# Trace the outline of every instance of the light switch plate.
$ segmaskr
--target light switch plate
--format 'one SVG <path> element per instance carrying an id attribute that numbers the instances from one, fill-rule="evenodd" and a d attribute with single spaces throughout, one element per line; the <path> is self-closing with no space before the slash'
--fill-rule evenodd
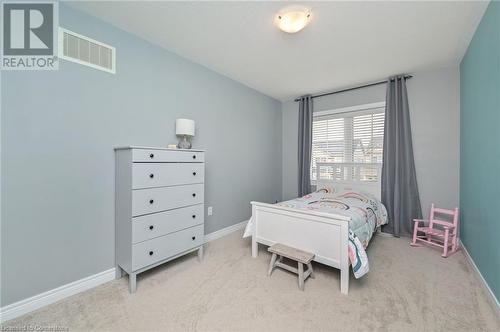
<path id="1" fill-rule="evenodd" d="M 208 207 L 207 212 L 209 217 L 210 216 L 213 214 L 213 207 L 209 206 L 211 207 Z"/>

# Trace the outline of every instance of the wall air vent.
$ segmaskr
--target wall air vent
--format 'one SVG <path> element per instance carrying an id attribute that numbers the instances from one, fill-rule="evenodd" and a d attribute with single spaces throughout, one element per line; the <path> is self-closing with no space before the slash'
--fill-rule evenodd
<path id="1" fill-rule="evenodd" d="M 77 63 L 97 69 L 111 73 L 116 73 L 116 48 L 76 33 L 59 27 L 59 58 Z"/>

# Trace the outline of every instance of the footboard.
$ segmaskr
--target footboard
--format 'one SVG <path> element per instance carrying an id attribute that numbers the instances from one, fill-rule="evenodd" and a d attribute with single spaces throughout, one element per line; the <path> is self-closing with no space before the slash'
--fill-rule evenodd
<path id="1" fill-rule="evenodd" d="M 258 243 L 269 245 L 280 243 L 313 253 L 316 255 L 314 260 L 318 262 L 341 270 L 341 293 L 348 294 L 349 271 L 348 248 L 348 227 L 349 217 L 314 211 L 308 211 L 252 201 L 252 216 L 254 224 L 252 238 L 252 256 L 257 258 L 258 250 Z"/>

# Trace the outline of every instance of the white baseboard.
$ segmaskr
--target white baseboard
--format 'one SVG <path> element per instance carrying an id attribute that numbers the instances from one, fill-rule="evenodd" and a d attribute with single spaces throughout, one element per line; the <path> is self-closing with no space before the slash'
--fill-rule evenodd
<path id="1" fill-rule="evenodd" d="M 95 287 L 107 282 L 115 279 L 115 268 L 113 268 L 90 276 L 45 292 L 34 296 L 11 304 L 1 308 L 0 313 L 0 323 L 4 322 L 28 313 L 76 294 Z"/>
<path id="2" fill-rule="evenodd" d="M 68 297 L 100 285 L 115 279 L 115 268 L 113 268 L 99 273 L 76 281 L 51 290 L 34 296 L 11 304 L 1 308 L 0 311 L 0 323 L 10 320 L 56 302 Z M 244 228 L 248 221 L 244 221 L 205 235 L 205 243 L 212 241 Z"/>
<path id="3" fill-rule="evenodd" d="M 211 233 L 205 235 L 205 243 L 218 239 L 234 232 L 244 228 L 248 222 L 248 220 L 246 220 L 227 227 Z"/>
<path id="4" fill-rule="evenodd" d="M 489 294 L 494 304 L 496 302 L 497 310 L 500 311 L 500 305 L 499 300 L 498 300 L 486 281 L 472 258 L 461 240 L 459 240 L 460 246 L 462 248 L 465 255 L 468 260 L 480 277 L 481 281 L 482 281 L 483 285 Z"/>

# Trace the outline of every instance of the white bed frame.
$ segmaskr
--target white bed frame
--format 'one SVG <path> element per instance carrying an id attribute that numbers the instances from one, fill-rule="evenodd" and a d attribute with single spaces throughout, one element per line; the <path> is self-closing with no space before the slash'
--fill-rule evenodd
<path id="1" fill-rule="evenodd" d="M 341 294 L 347 294 L 349 282 L 348 233 L 348 227 L 350 218 L 345 216 L 315 211 L 308 211 L 259 202 L 252 202 L 252 216 L 254 224 L 252 238 L 252 257 L 258 257 L 258 243 L 270 246 L 276 243 L 280 243 L 314 253 L 315 261 L 341 270 L 340 284 Z M 380 198 L 380 188 L 381 168 L 380 164 L 371 164 L 376 171 L 377 181 L 370 182 L 359 178 L 360 167 L 366 167 L 368 164 L 342 163 L 323 163 L 317 162 L 317 185 L 343 185 L 350 186 L 357 190 L 368 192 Z M 343 175 L 349 172 L 347 179 L 353 177 L 353 181 L 346 181 L 321 178 L 325 174 L 320 171 L 324 167 L 333 168 L 337 178 L 347 178 Z M 356 173 L 359 176 L 351 176 Z"/>

